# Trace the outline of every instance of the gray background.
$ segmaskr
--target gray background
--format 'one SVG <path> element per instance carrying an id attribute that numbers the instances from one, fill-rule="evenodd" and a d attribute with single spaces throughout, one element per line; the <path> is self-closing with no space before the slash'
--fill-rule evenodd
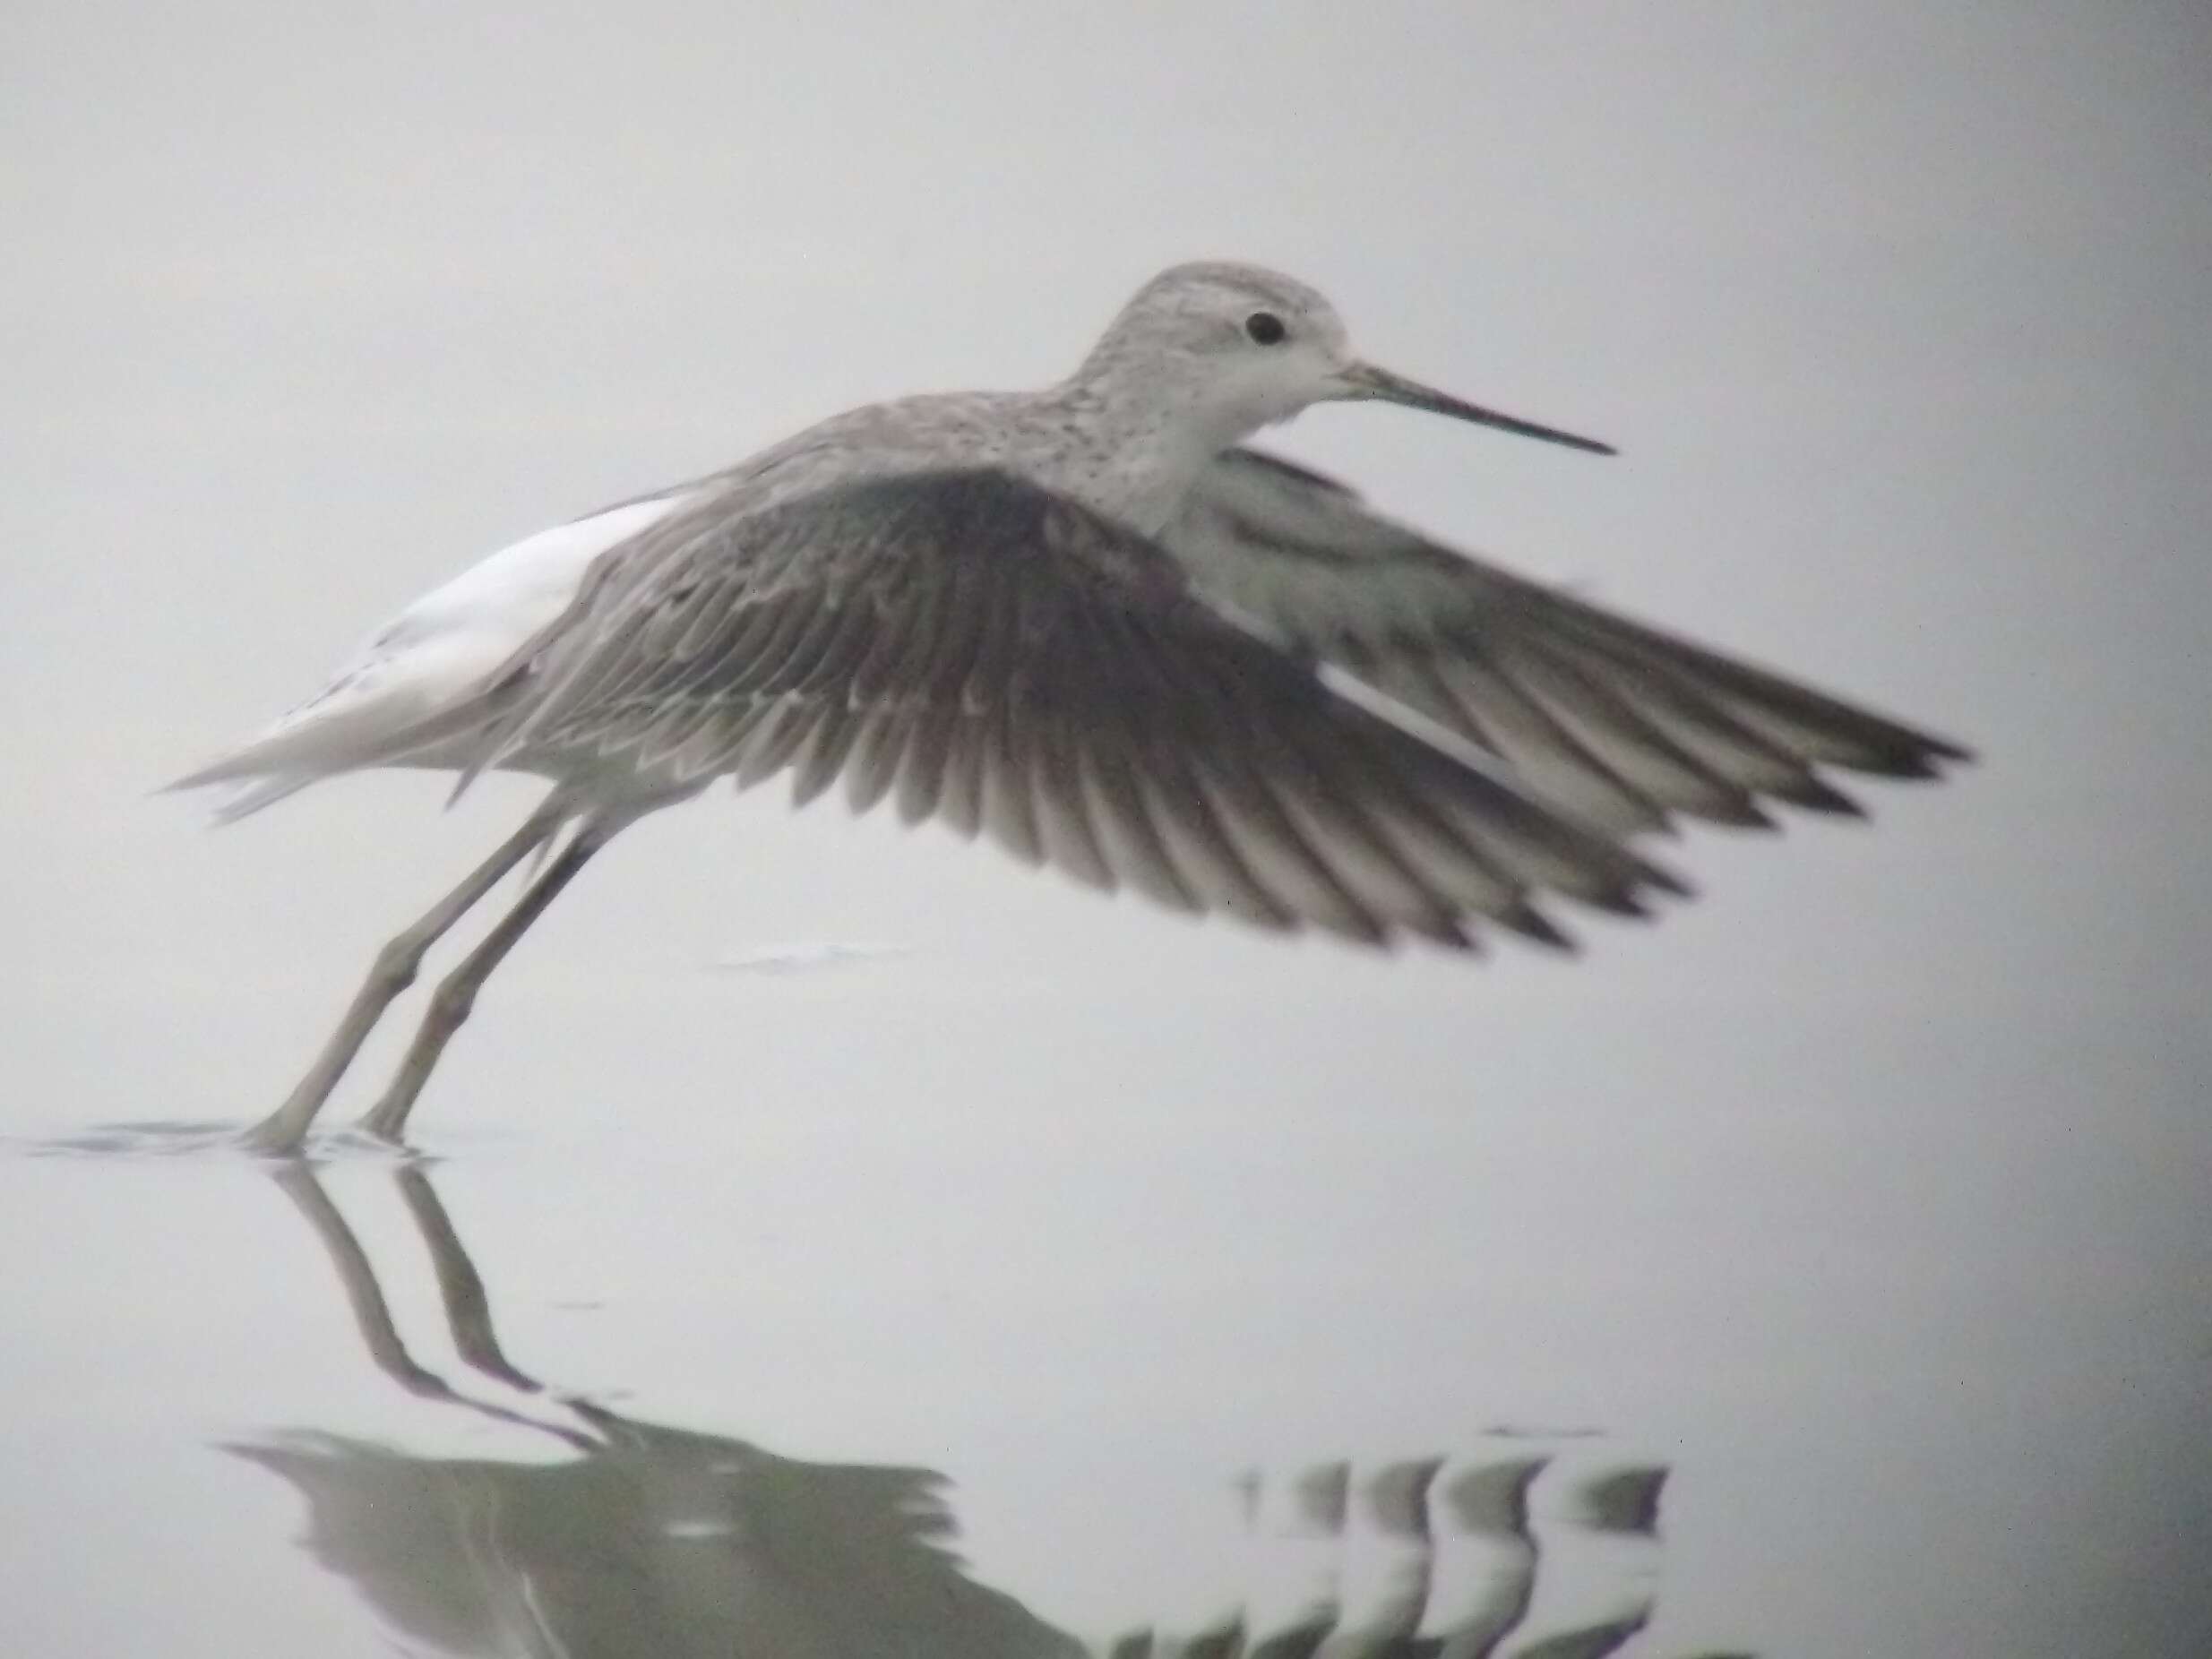
<path id="1" fill-rule="evenodd" d="M 1031 384 L 1064 373 L 1130 288 L 1177 258 L 1249 257 L 1317 282 L 1379 362 L 1622 446 L 1605 462 L 1373 408 L 1322 410 L 1270 439 L 1441 534 L 1965 737 L 1986 762 L 1941 790 L 1869 790 L 1879 822 L 1757 839 L 1701 830 L 1676 851 L 1707 897 L 1652 931 L 1595 925 L 1584 961 L 1372 959 L 1107 904 L 944 837 L 719 794 L 625 837 L 496 981 L 418 1117 L 524 1346 L 577 1386 L 626 1387 L 664 1416 L 826 1457 L 934 1463 L 963 1482 L 977 1574 L 1077 1626 L 1124 1580 L 1084 1571 L 1145 1536 L 1149 1457 L 1198 1485 L 1252 1457 L 1435 1450 L 1512 1414 L 1598 1422 L 1677 1464 L 1665 1613 L 1681 1637 L 1805 1653 L 2190 1653 L 2212 1628 L 2202 1577 L 2212 1268 L 2205 700 L 2212 503 L 2212 25 L 2199 4 L 1852 4 L 374 7 L 16 5 L 0 23 L 0 563 L 8 800 L 0 812 L 0 1130 L 38 1138 L 121 1120 L 245 1120 L 281 1096 L 381 939 L 505 833 L 529 791 L 495 779 L 449 814 L 436 778 L 346 779 L 219 835 L 151 788 L 314 688 L 355 640 L 417 592 L 529 529 L 723 461 L 853 401 L 936 386 Z M 377 1652 L 374 1626 L 287 1543 L 297 1506 L 207 1440 L 284 1424 L 436 1438 L 363 1370 L 310 1240 L 248 1165 L 208 1157 L 0 1166 L 0 1578 L 17 1651 L 239 1651 L 286 1639 Z M 899 953 L 782 978 L 716 971 L 733 953 L 857 941 Z"/>

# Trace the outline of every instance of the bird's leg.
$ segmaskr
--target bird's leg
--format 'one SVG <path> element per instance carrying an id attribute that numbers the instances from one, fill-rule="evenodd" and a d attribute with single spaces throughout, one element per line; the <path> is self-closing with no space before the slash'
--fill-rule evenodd
<path id="1" fill-rule="evenodd" d="M 309 1125 L 390 1003 L 413 983 L 426 951 L 519 863 L 550 839 L 568 813 L 556 801 L 548 801 L 508 840 L 415 923 L 388 941 L 377 954 L 367 978 L 338 1027 L 310 1069 L 280 1107 L 247 1131 L 245 1143 L 259 1150 L 288 1154 L 297 1150 Z"/>
<path id="2" fill-rule="evenodd" d="M 466 1019 L 483 983 L 530 926 L 610 836 L 613 829 L 588 821 L 523 894 L 509 912 L 433 993 L 429 1009 L 384 1096 L 359 1122 L 365 1130 L 397 1143 L 409 1113 L 450 1038 Z"/>

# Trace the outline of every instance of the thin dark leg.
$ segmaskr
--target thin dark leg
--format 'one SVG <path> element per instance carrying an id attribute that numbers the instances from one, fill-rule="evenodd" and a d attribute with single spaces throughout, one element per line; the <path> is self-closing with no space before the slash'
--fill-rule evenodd
<path id="1" fill-rule="evenodd" d="M 283 1105 L 245 1133 L 245 1144 L 263 1151 L 295 1153 L 311 1122 L 391 1002 L 413 983 L 426 952 L 516 865 L 554 835 L 567 813 L 549 801 L 498 849 L 419 919 L 384 945 L 340 1026 Z"/>
<path id="2" fill-rule="evenodd" d="M 386 1094 L 359 1122 L 365 1130 L 396 1143 L 400 1139 L 407 1117 L 449 1040 L 469 1016 L 480 986 L 537 919 L 597 852 L 613 831 L 587 823 L 495 927 L 433 993 L 429 1009 Z"/>

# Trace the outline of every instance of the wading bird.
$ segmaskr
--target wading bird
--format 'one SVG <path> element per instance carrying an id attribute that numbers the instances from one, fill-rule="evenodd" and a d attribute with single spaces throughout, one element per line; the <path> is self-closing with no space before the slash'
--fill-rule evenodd
<path id="1" fill-rule="evenodd" d="M 409 608 L 312 701 L 173 787 L 237 784 L 225 814 L 242 815 L 323 777 L 373 767 L 523 770 L 552 780 L 546 800 L 494 855 L 383 949 L 340 1026 L 288 1099 L 250 1133 L 261 1148 L 292 1150 L 374 1024 L 438 938 L 519 864 L 558 847 L 513 907 L 433 993 L 427 1016 L 366 1128 L 392 1139 L 487 976 L 581 867 L 628 823 L 730 776 L 741 787 L 788 770 L 804 804 L 841 778 L 856 811 L 891 798 L 907 822 L 933 817 L 1106 890 L 1129 886 L 1171 907 L 1378 944 L 1408 933 L 1465 950 L 1487 924 L 1555 946 L 1568 941 L 1535 900 L 1551 894 L 1631 915 L 1682 883 L 1627 845 L 1681 814 L 1763 825 L 1765 799 L 1835 813 L 1858 810 L 1815 769 L 1931 777 L 1958 746 L 1451 551 L 1377 514 L 1333 481 L 1241 446 L 1255 431 L 1324 400 L 1384 400 L 1602 454 L 1606 445 L 1465 402 L 1361 361 L 1330 303 L 1304 283 L 1248 265 L 1203 262 L 1167 270 L 1134 295 L 1071 378 L 1041 391 L 908 397 L 839 415 L 722 472 L 614 507 L 507 548 Z"/>

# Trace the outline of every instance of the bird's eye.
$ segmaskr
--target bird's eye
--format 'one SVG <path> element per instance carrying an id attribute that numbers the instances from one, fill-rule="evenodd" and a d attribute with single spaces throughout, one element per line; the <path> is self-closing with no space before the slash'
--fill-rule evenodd
<path id="1" fill-rule="evenodd" d="M 1287 330 L 1280 317 L 1267 310 L 1252 313 L 1246 320 L 1244 327 L 1249 338 L 1259 345 L 1270 346 L 1278 343 L 1287 337 Z"/>

